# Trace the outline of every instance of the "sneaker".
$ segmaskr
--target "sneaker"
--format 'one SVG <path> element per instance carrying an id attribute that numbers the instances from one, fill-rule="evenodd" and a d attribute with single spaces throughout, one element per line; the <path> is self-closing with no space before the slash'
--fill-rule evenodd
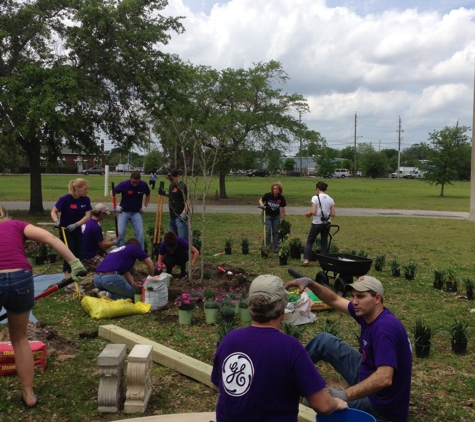
<path id="1" fill-rule="evenodd" d="M 97 293 L 97 297 L 100 298 L 106 297 L 110 298 L 111 297 L 110 292 L 106 291 L 100 291 Z"/>
<path id="2" fill-rule="evenodd" d="M 98 297 L 98 293 L 100 292 L 100 289 L 96 288 L 93 289 L 89 291 L 89 296 L 94 297 Z"/>
<path id="3" fill-rule="evenodd" d="M 76 288 L 74 283 L 72 283 L 65 287 L 65 291 L 72 293 L 74 293 L 76 292 Z M 84 292 L 84 288 L 80 285 L 78 285 L 78 288 L 79 292 Z"/>

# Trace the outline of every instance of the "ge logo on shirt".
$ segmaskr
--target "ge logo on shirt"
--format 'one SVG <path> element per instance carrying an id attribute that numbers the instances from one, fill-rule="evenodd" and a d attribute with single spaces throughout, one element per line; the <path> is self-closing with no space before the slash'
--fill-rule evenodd
<path id="1" fill-rule="evenodd" d="M 249 357 L 243 353 L 235 353 L 228 356 L 224 362 L 222 368 L 222 375 L 223 385 L 227 393 L 232 396 L 241 396 L 247 393 L 252 383 L 254 375 L 254 367 Z"/>

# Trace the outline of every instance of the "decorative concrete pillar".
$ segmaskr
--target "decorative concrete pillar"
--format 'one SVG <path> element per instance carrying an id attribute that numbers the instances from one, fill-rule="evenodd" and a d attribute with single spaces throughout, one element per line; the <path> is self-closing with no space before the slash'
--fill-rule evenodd
<path id="1" fill-rule="evenodd" d="M 124 413 L 144 413 L 151 395 L 151 375 L 152 353 L 153 347 L 150 345 L 135 345 L 128 357 L 127 368 L 127 383 L 126 400 L 124 404 Z"/>
<path id="2" fill-rule="evenodd" d="M 98 411 L 111 413 L 119 411 L 124 398 L 124 363 L 126 351 L 126 344 L 108 344 L 99 355 L 98 360 L 98 365 L 100 380 L 98 394 Z"/>

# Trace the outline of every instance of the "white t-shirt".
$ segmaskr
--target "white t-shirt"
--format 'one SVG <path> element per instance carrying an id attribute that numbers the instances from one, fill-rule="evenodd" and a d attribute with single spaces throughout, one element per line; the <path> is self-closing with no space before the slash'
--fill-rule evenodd
<path id="1" fill-rule="evenodd" d="M 334 201 L 329 195 L 325 194 L 318 195 L 314 195 L 311 200 L 312 203 L 316 205 L 317 209 L 317 214 L 313 217 L 312 224 L 322 224 L 322 208 L 323 210 L 323 218 L 328 219 L 329 223 L 331 221 L 330 217 L 330 213 L 331 207 L 335 205 Z M 321 209 L 320 207 L 319 198 L 321 203 Z"/>

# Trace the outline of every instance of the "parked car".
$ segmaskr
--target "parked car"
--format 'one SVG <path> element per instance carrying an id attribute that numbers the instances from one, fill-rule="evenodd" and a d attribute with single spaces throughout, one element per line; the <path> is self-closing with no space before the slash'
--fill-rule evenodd
<path id="1" fill-rule="evenodd" d="M 391 178 L 397 178 L 398 177 L 398 173 L 396 172 L 390 174 Z"/>
<path id="2" fill-rule="evenodd" d="M 86 175 L 93 174 L 97 174 L 104 175 L 105 173 L 105 172 L 104 168 L 100 167 L 92 167 L 88 169 L 86 169 L 81 171 L 81 173 Z"/>
<path id="3" fill-rule="evenodd" d="M 264 177 L 268 177 L 269 175 L 270 174 L 268 169 L 258 169 L 256 170 L 248 171 L 247 174 L 248 177 L 257 177 L 255 176 Z"/>
<path id="4" fill-rule="evenodd" d="M 342 169 L 338 168 L 340 169 L 335 169 L 334 174 L 333 172 L 333 177 L 340 178 L 350 177 L 350 173 L 348 169 Z"/>

